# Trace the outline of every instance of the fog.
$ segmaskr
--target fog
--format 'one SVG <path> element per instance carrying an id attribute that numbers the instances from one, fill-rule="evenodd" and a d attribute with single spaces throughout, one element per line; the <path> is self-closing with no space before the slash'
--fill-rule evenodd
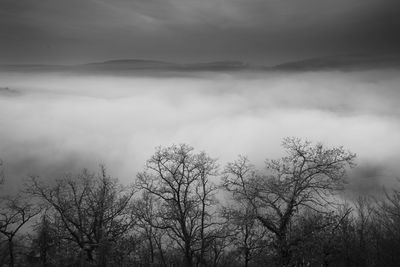
<path id="1" fill-rule="evenodd" d="M 157 76 L 145 75 L 76 74 L 70 73 L 0 73 L 0 157 L 5 163 L 6 187 L 13 188 L 29 175 L 38 175 L 53 179 L 67 172 L 77 172 L 85 168 L 95 170 L 99 164 L 105 164 L 109 172 L 126 184 L 134 181 L 136 173 L 143 169 L 145 162 L 159 145 L 165 146 L 173 144 L 188 143 L 198 151 L 203 150 L 219 160 L 221 166 L 235 159 L 240 154 L 248 156 L 251 161 L 261 167 L 265 158 L 275 158 L 284 154 L 280 146 L 283 137 L 292 136 L 305 138 L 331 146 L 343 146 L 357 154 L 358 167 L 350 173 L 348 188 L 354 191 L 368 193 L 374 192 L 382 185 L 391 186 L 400 173 L 400 111 L 398 107 L 400 76 L 399 70 L 371 70 L 347 72 L 266 72 L 198 73 L 182 74 L 172 73 Z"/>

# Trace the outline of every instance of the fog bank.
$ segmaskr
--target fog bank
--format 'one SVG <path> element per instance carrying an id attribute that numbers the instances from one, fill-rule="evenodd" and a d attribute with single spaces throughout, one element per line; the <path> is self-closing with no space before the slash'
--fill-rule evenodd
<path id="1" fill-rule="evenodd" d="M 400 76 L 398 70 L 374 70 L 357 72 L 251 73 L 204 73 L 197 75 L 167 75 L 160 77 L 143 76 L 81 75 L 54 73 L 0 73 L 0 158 L 4 160 L 7 186 L 11 188 L 28 175 L 39 175 L 53 178 L 65 172 L 76 172 L 85 167 L 93 169 L 100 163 L 105 164 L 112 175 L 119 177 L 125 183 L 132 182 L 137 172 L 141 170 L 156 146 L 187 143 L 199 150 L 204 150 L 224 164 L 235 159 L 238 154 L 248 155 L 251 161 L 261 166 L 264 159 L 282 156 L 280 144 L 283 137 L 290 136 L 302 137 L 334 146 L 342 145 L 358 155 L 359 168 L 351 173 L 350 188 L 355 191 L 372 192 L 383 184 L 390 185 L 400 172 L 398 165 L 400 158 L 400 111 L 398 107 Z"/>

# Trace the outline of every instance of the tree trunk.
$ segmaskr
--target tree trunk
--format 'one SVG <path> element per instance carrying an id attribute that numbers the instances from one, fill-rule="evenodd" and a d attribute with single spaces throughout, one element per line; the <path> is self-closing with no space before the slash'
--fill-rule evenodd
<path id="1" fill-rule="evenodd" d="M 289 248 L 287 243 L 286 236 L 287 235 L 283 234 L 278 236 L 278 253 L 280 266 L 289 266 L 290 260 L 290 255 Z"/>
<path id="2" fill-rule="evenodd" d="M 245 267 L 249 267 L 248 266 L 250 259 L 250 250 L 248 244 L 249 232 L 249 228 L 247 222 L 245 224 L 245 236 L 244 240 L 245 248 Z"/>
<path id="3" fill-rule="evenodd" d="M 154 263 L 154 247 L 152 238 L 152 234 L 150 230 L 150 234 L 149 232 L 148 237 L 150 248 L 150 261 L 153 265 Z"/>
<path id="4" fill-rule="evenodd" d="M 246 248 L 245 257 L 245 265 L 243 266 L 248 267 L 250 259 L 249 251 L 250 250 Z"/>
<path id="5" fill-rule="evenodd" d="M 9 246 L 9 251 L 10 263 L 10 267 L 14 267 L 14 249 L 12 239 L 10 239 L 8 240 Z"/>
<path id="6" fill-rule="evenodd" d="M 162 248 L 162 244 L 161 237 L 158 238 L 160 238 L 159 241 L 155 235 L 154 240 L 156 245 L 159 251 L 162 264 L 162 266 L 166 267 L 167 265 L 164 255 L 163 249 Z"/>
<path id="7" fill-rule="evenodd" d="M 215 251 L 214 256 L 213 263 L 213 267 L 217 267 L 218 263 L 218 256 L 219 258 L 218 253 L 219 252 Z"/>
<path id="8" fill-rule="evenodd" d="M 189 242 L 185 242 L 185 254 L 186 266 L 189 267 L 193 267 L 193 262 L 191 250 L 190 244 Z"/>
<path id="9" fill-rule="evenodd" d="M 108 241 L 104 240 L 99 244 L 97 255 L 97 263 L 98 267 L 106 267 L 107 265 L 107 257 L 109 250 L 109 245 Z"/>
<path id="10" fill-rule="evenodd" d="M 87 249 L 85 250 L 86 254 L 86 261 L 90 263 L 91 264 L 92 264 L 94 260 L 93 255 L 93 250 L 91 249 Z"/>
<path id="11" fill-rule="evenodd" d="M 206 263 L 204 258 L 205 250 L 205 237 L 204 233 L 205 229 L 205 222 L 206 210 L 205 212 L 206 206 L 206 202 L 205 204 L 206 198 L 206 190 L 204 181 L 203 179 L 202 187 L 203 185 L 202 191 L 203 189 L 202 204 L 201 223 L 200 235 L 201 241 L 200 259 L 200 266 L 206 266 Z"/>

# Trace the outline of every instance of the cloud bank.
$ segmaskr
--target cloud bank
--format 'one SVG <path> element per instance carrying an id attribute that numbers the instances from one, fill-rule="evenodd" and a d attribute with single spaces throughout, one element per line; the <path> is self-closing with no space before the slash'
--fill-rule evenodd
<path id="1" fill-rule="evenodd" d="M 79 75 L 60 73 L 0 73 L 0 112 L 0 157 L 4 161 L 8 188 L 16 187 L 26 175 L 40 175 L 52 179 L 66 172 L 77 172 L 84 168 L 94 169 L 101 163 L 106 164 L 111 174 L 118 177 L 126 184 L 133 181 L 137 171 L 141 170 L 156 146 L 177 143 L 187 143 L 219 159 L 221 165 L 236 158 L 238 154 L 248 155 L 255 164 L 262 167 L 264 159 L 282 156 L 280 144 L 283 137 L 290 136 L 302 137 L 334 146 L 341 145 L 358 155 L 359 168 L 350 174 L 350 188 L 372 194 L 378 185 L 391 185 L 400 172 L 397 162 L 400 160 L 400 112 L 398 107 L 400 76 L 398 70 L 372 70 L 356 72 L 306 72 L 302 73 L 268 72 L 252 73 L 248 72 L 187 74 L 156 77 L 147 76 Z"/>

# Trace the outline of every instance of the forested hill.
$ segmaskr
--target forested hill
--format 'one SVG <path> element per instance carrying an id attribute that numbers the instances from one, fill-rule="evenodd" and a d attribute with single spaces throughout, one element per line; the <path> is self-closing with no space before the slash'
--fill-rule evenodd
<path id="1" fill-rule="evenodd" d="M 95 72 L 109 72 L 113 73 L 124 72 L 147 71 L 207 71 L 284 71 L 288 72 L 311 71 L 338 70 L 348 71 L 357 70 L 400 68 L 400 55 L 375 56 L 373 55 L 341 55 L 316 58 L 310 58 L 296 61 L 292 61 L 270 66 L 256 64 L 252 64 L 239 61 L 224 61 L 185 63 L 180 63 L 141 59 L 124 59 L 90 63 L 86 64 L 70 65 L 25 64 L 0 64 L 0 71 L 33 71 L 31 72 L 50 71 Z"/>

